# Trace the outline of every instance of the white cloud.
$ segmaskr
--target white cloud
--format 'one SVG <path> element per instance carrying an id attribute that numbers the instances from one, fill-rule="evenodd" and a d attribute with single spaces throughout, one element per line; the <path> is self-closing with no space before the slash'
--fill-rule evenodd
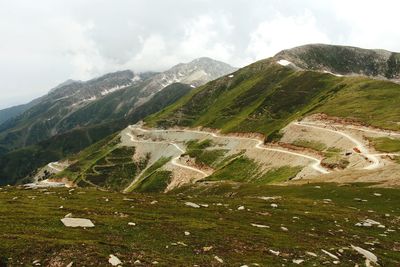
<path id="1" fill-rule="evenodd" d="M 57 84 L 69 78 L 76 79 L 88 79 L 108 72 L 126 69 L 137 71 L 155 70 L 161 71 L 181 62 L 187 62 L 197 57 L 206 56 L 221 60 L 240 67 L 259 59 L 268 57 L 283 49 L 314 42 L 335 43 L 371 48 L 379 48 L 400 51 L 400 32 L 398 28 L 398 10 L 400 10 L 400 0 L 328 0 L 324 1 L 316 0 L 233 0 L 161 0 L 119 0 L 119 2 L 103 0 L 42 0 L 38 1 L 24 0 L 0 0 L 0 108 L 8 105 L 25 102 L 44 93 Z"/>
<path id="2" fill-rule="evenodd" d="M 310 43 L 330 43 L 329 38 L 322 32 L 318 29 L 316 20 L 310 12 L 306 11 L 302 15 L 285 17 L 280 14 L 277 15 L 274 19 L 261 22 L 255 30 L 250 35 L 250 40 L 246 51 L 255 59 L 263 59 L 272 56 L 283 49 Z"/>

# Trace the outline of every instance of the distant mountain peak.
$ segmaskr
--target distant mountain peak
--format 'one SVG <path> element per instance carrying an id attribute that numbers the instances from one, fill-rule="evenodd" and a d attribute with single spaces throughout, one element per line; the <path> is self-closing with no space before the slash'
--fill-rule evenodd
<path id="1" fill-rule="evenodd" d="M 281 51 L 273 57 L 278 61 L 285 60 L 289 62 L 294 66 L 301 69 L 313 70 L 334 73 L 340 75 L 362 75 L 384 79 L 390 79 L 396 81 L 400 81 L 400 53 L 393 52 L 381 49 L 366 49 L 349 46 L 318 44 L 309 44 Z"/>

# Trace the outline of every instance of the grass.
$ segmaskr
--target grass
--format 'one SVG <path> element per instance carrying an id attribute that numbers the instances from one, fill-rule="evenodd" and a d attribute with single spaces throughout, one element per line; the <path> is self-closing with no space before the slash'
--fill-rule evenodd
<path id="1" fill-rule="evenodd" d="M 210 149 L 208 150 L 206 149 L 214 145 L 213 144 L 211 140 L 207 139 L 202 141 L 195 140 L 191 140 L 187 142 L 187 150 L 186 154 L 195 159 L 196 164 L 209 166 L 211 167 L 215 167 L 218 163 L 220 159 L 222 159 L 225 154 L 226 154 L 227 150 L 221 149 Z"/>
<path id="2" fill-rule="evenodd" d="M 294 71 L 275 64 L 271 59 L 257 62 L 236 72 L 233 80 L 223 77 L 207 84 L 193 91 L 180 100 L 160 112 L 144 119 L 148 126 L 169 127 L 175 125 L 190 127 L 202 126 L 220 129 L 222 133 L 235 132 L 254 132 L 266 134 L 268 141 L 279 140 L 279 130 L 292 121 L 314 113 L 323 113 L 356 121 L 363 124 L 394 130 L 400 130 L 400 109 L 396 108 L 400 100 L 400 85 L 387 81 L 382 81 L 361 77 L 336 77 L 332 75 L 310 71 Z"/>
<path id="3" fill-rule="evenodd" d="M 136 186 L 135 190 L 136 192 L 147 193 L 153 193 L 158 192 L 156 193 L 164 192 L 170 182 L 172 173 L 171 171 L 159 170 L 161 171 L 156 171 L 150 174 L 146 179 L 142 181 Z"/>
<path id="4" fill-rule="evenodd" d="M 326 149 L 326 145 L 324 143 L 316 141 L 311 140 L 299 139 L 300 140 L 296 140 L 292 143 L 293 145 L 305 148 L 309 148 L 318 151 L 322 151 Z"/>
<path id="5" fill-rule="evenodd" d="M 268 171 L 254 181 L 251 181 L 260 184 L 265 184 L 282 182 L 290 180 L 294 178 L 303 168 L 304 167 L 298 166 L 295 167 L 291 166 L 283 166 L 281 167 L 272 169 Z"/>
<path id="6" fill-rule="evenodd" d="M 160 175 L 162 177 L 158 179 L 157 179 L 158 175 L 152 175 L 154 174 L 162 168 L 165 164 L 171 160 L 171 157 L 161 157 L 161 158 L 144 170 L 142 174 L 137 178 L 137 182 L 136 182 L 131 185 L 124 191 L 129 192 L 130 192 L 138 190 L 141 191 L 143 187 L 143 184 L 154 184 L 154 180 L 162 180 L 162 184 L 164 181 L 168 181 L 169 177 L 168 179 L 165 178 L 166 174 L 165 173 Z M 150 177 L 152 177 L 153 182 L 149 182 L 145 181 Z M 164 190 L 166 187 L 165 185 Z"/>
<path id="7" fill-rule="evenodd" d="M 258 164 L 254 161 L 242 155 L 238 157 L 234 158 L 225 165 L 215 171 L 212 175 L 207 177 L 206 180 L 211 181 L 222 181 L 227 180 L 239 182 L 249 181 L 250 180 L 259 173 L 259 168 Z"/>
<path id="8" fill-rule="evenodd" d="M 328 168 L 333 169 L 337 169 L 335 168 L 341 169 L 345 169 L 350 163 L 348 159 L 343 156 L 343 152 L 341 149 L 333 147 L 329 147 L 331 148 L 326 149 L 323 153 L 325 157 L 321 162 L 322 165 Z"/>
<path id="9" fill-rule="evenodd" d="M 394 152 L 400 152 L 400 139 L 391 138 L 387 137 L 381 137 L 377 138 L 369 138 L 370 143 L 371 142 L 375 149 L 381 152 L 393 153 Z"/>
<path id="10" fill-rule="evenodd" d="M 31 266 L 33 261 L 38 260 L 42 266 L 65 266 L 71 262 L 81 266 L 107 266 L 110 253 L 122 260 L 124 266 L 132 266 L 137 259 L 146 267 L 157 260 L 160 266 L 220 266 L 213 256 L 219 256 L 227 267 L 256 263 L 262 266 L 290 266 L 293 259 L 305 259 L 304 266 L 332 265 L 332 259 L 320 250 L 325 249 L 339 257 L 341 266 L 362 265 L 365 260 L 361 255 L 349 248 L 351 244 L 367 249 L 377 255 L 381 266 L 396 266 L 400 265 L 398 220 L 400 213 L 399 189 L 369 188 L 358 184 L 343 186 L 328 184 L 296 186 L 271 186 L 255 184 L 218 183 L 213 185 L 200 185 L 182 188 L 168 194 L 125 194 L 101 191 L 91 188 L 35 190 L 28 190 L 12 187 L 3 187 L 0 191 L 0 254 L 1 264 Z M 95 225 L 94 229 L 65 228 L 59 220 L 69 213 L 76 217 L 91 219 Z M 366 218 L 377 220 L 387 228 L 354 226 Z M 202 204 L 208 204 L 208 208 L 192 208 L 185 205 L 187 201 Z M 279 200 L 263 200 L 258 197 L 281 196 Z M 270 228 L 257 228 L 250 224 L 264 224 Z M 317 253 L 317 257 L 307 256 L 306 251 Z M 273 255 L 269 249 L 281 252 L 280 256 Z M 388 228 L 396 230 L 382 237 Z M 272 208 L 270 203 L 276 203 L 278 208 Z M 129 226 L 127 222 L 134 222 L 137 226 Z M 238 210 L 238 206 L 244 206 L 246 210 Z M 213 247 L 208 251 L 204 251 L 203 247 Z M 287 227 L 288 231 L 282 231 L 281 226 Z M 365 203 L 354 198 L 366 199 Z M 184 231 L 190 232 L 190 236 L 185 236 Z M 373 194 L 380 193 L 380 198 Z M 328 198 L 332 201 L 323 201 Z"/>

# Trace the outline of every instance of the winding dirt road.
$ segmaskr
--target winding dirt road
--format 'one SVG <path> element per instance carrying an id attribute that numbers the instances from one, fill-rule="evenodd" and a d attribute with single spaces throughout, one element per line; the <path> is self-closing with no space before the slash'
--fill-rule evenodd
<path id="1" fill-rule="evenodd" d="M 361 153 L 360 154 L 366 158 L 371 164 L 362 169 L 368 170 L 372 170 L 381 167 L 383 163 L 380 157 L 383 156 L 394 156 L 399 155 L 394 153 L 384 153 L 376 154 L 370 153 L 368 149 L 362 142 L 347 134 L 343 132 L 337 130 L 326 128 L 327 126 L 326 124 L 313 122 L 305 122 L 301 121 L 292 123 L 299 126 L 312 128 L 325 131 L 331 132 L 336 134 L 341 135 L 351 141 Z M 355 127 L 346 126 L 346 128 L 375 133 L 385 134 L 392 135 L 397 135 L 397 133 L 389 132 L 384 131 L 380 132 L 376 130 L 371 130 Z M 333 125 L 328 125 L 331 126 Z M 341 126 L 336 126 L 339 127 Z"/>
<path id="2" fill-rule="evenodd" d="M 263 141 L 253 138 L 240 137 L 228 136 L 221 136 L 216 134 L 212 132 L 203 131 L 189 130 L 175 130 L 171 129 L 167 130 L 150 130 L 144 129 L 140 127 L 131 125 L 129 129 L 135 129 L 144 132 L 186 132 L 203 134 L 210 135 L 216 138 L 227 138 L 241 140 L 246 140 L 256 142 L 254 147 L 257 149 L 276 152 L 281 153 L 292 155 L 305 158 L 314 162 L 310 165 L 313 169 L 320 173 L 325 174 L 330 173 L 325 168 L 321 166 L 321 160 L 304 154 L 289 151 L 281 149 L 273 148 L 268 148 L 263 146 Z M 177 146 L 176 144 L 173 145 Z"/>
<path id="3" fill-rule="evenodd" d="M 183 168 L 199 173 L 204 177 L 208 176 L 208 174 L 196 168 L 181 164 L 178 161 L 180 158 L 182 154 L 186 153 L 186 151 L 181 148 L 175 143 L 170 142 L 150 141 L 145 140 L 143 141 L 135 139 L 135 138 L 131 133 L 127 133 L 127 134 L 130 138 L 132 142 L 139 143 L 145 143 L 162 144 L 166 144 L 174 146 L 177 150 L 181 152 L 182 153 L 178 156 L 172 159 L 171 164 L 175 165 L 175 166 Z M 138 128 L 137 128 L 135 129 L 142 130 Z M 131 125 L 130 128 L 132 129 Z"/>

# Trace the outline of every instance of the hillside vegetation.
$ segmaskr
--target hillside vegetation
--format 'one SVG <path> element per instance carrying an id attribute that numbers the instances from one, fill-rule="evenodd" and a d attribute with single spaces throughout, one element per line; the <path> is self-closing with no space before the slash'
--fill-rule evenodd
<path id="1" fill-rule="evenodd" d="M 398 106 L 400 99 L 400 85 L 387 81 L 374 80 L 364 77 L 337 77 L 333 75 L 314 71 L 297 71 L 289 67 L 284 67 L 278 64 L 272 59 L 257 62 L 236 72 L 233 77 L 226 76 L 205 85 L 192 92 L 177 102 L 158 113 L 147 118 L 146 122 L 148 126 L 157 127 L 168 127 L 176 125 L 188 127 L 202 126 L 221 129 L 222 133 L 233 132 L 256 132 L 268 135 L 275 134 L 288 123 L 309 114 L 322 112 L 332 116 L 336 116 L 354 120 L 361 123 L 378 127 L 395 130 L 400 130 L 400 110 Z"/>
<path id="2" fill-rule="evenodd" d="M 183 188 L 168 194 L 124 194 L 100 191 L 93 188 L 30 190 L 8 187 L 1 188 L 0 201 L 1 238 L 0 247 L 0 266 L 31 266 L 34 261 L 44 266 L 66 266 L 72 262 L 74 266 L 107 266 L 110 253 L 117 256 L 125 266 L 136 266 L 139 260 L 142 266 L 151 266 L 157 262 L 159 266 L 222 266 L 216 256 L 227 266 L 239 266 L 257 264 L 261 266 L 292 266 L 294 260 L 303 260 L 302 266 L 333 266 L 333 260 L 340 266 L 363 266 L 365 258 L 350 246 L 358 246 L 375 254 L 381 266 L 398 266 L 400 262 L 398 220 L 400 213 L 399 191 L 395 189 L 371 188 L 358 185 L 338 186 L 328 184 L 297 186 L 273 186 L 223 183 L 218 185 L 205 185 Z M 70 213 L 75 217 L 91 219 L 95 228 L 66 228 L 59 219 Z M 373 220 L 384 226 L 363 227 L 355 225 L 367 219 Z M 187 207 L 186 202 L 204 205 L 199 208 Z M 334 254 L 336 260 L 321 250 Z"/>
<path id="3" fill-rule="evenodd" d="M 111 119 L 101 122 L 101 109 L 107 109 L 107 105 L 103 106 L 95 104 L 87 106 L 81 114 L 87 118 L 91 118 L 94 120 L 88 126 L 79 128 L 59 135 L 54 136 L 42 142 L 19 149 L 0 155 L 0 184 L 13 184 L 19 182 L 38 168 L 50 162 L 59 160 L 82 150 L 94 143 L 126 127 L 127 125 L 135 123 L 149 114 L 153 113 L 174 102 L 191 90 L 190 86 L 181 84 L 173 84 L 156 94 L 153 98 L 143 105 L 139 111 L 121 120 Z"/>

